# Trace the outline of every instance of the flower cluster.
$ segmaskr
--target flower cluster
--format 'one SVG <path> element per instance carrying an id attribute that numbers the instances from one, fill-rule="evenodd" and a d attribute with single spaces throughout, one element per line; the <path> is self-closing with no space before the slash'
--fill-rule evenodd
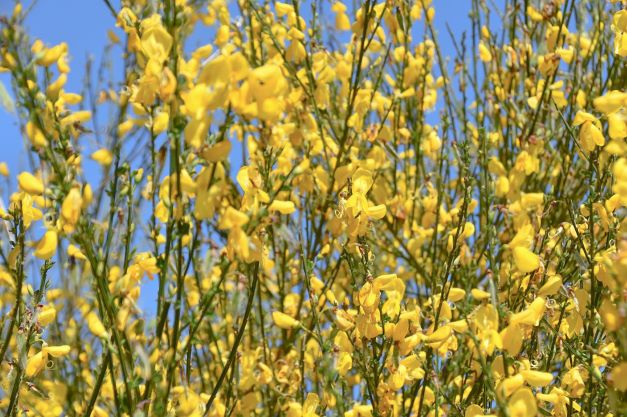
<path id="1" fill-rule="evenodd" d="M 470 0 L 469 28 L 446 48 L 438 35 L 439 19 L 432 0 L 343 2 L 186 0 L 103 0 L 112 26 L 99 79 L 87 78 L 82 93 L 67 91 L 71 44 L 50 45 L 29 36 L 23 25 L 29 13 L 18 1 L 11 15 L 0 18 L 0 69 L 11 79 L 12 94 L 2 93 L 5 106 L 16 108 L 29 166 L 0 163 L 0 362 L 0 411 L 7 416 L 139 416 L 224 417 L 232 416 L 343 417 L 619 416 L 627 414 L 627 310 L 627 1 L 565 0 L 506 2 L 504 9 L 482 0 Z M 110 59 L 123 68 L 121 79 L 104 75 Z"/>

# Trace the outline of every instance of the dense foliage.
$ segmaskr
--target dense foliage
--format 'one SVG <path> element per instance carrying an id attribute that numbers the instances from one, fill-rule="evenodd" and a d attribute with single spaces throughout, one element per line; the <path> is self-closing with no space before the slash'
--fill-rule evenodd
<path id="1" fill-rule="evenodd" d="M 16 109 L 29 165 L 14 173 L 2 162 L 0 253 L 0 411 L 7 416 L 236 416 L 341 417 L 618 416 L 627 414 L 627 220 L 627 65 L 627 2 L 598 0 L 469 0 L 468 30 L 443 49 L 432 0 L 367 0 L 350 5 L 340 1 L 170 0 L 104 0 L 112 27 L 97 76 L 86 79 L 83 91 L 65 91 L 70 72 L 71 42 L 54 45 L 30 37 L 23 27 L 31 8 L 17 4 L 11 15 L 0 19 L 0 69 L 10 75 L 12 88 L 2 92 L 4 106 Z M 194 49 L 188 39 L 201 33 L 205 45 Z M 22 138 L 3 138 L 4 146 L 22 146 Z"/>

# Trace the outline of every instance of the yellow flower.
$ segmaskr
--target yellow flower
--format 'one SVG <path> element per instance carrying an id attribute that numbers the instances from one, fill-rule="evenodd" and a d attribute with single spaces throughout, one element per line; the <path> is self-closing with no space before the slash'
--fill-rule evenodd
<path id="1" fill-rule="evenodd" d="M 479 58 L 484 62 L 488 62 L 492 60 L 492 55 L 488 47 L 487 47 L 483 41 L 482 40 L 479 44 Z"/>
<path id="2" fill-rule="evenodd" d="M 267 64 L 251 71 L 247 79 L 249 97 L 256 104 L 255 109 L 252 114 L 267 122 L 277 122 L 280 116 L 285 111 L 285 101 L 282 97 L 288 92 L 288 85 L 280 67 L 274 64 Z"/>
<path id="3" fill-rule="evenodd" d="M 473 298 L 480 301 L 480 300 L 484 300 L 490 298 L 490 293 L 487 292 L 479 289 L 473 288 L 471 291 L 471 296 L 472 294 Z"/>
<path id="4" fill-rule="evenodd" d="M 35 125 L 32 121 L 28 121 L 25 127 L 26 135 L 35 147 L 43 147 L 47 146 L 48 142 L 42 132 Z"/>
<path id="5" fill-rule="evenodd" d="M 33 52 L 37 53 L 36 63 L 41 66 L 47 67 L 53 64 L 59 60 L 63 54 L 67 53 L 68 48 L 65 42 L 59 44 L 53 47 L 46 49 L 43 45 L 38 49 L 36 45 L 38 41 L 33 45 Z"/>
<path id="6" fill-rule="evenodd" d="M 25 375 L 28 377 L 33 377 L 45 368 L 46 364 L 47 354 L 46 356 L 42 350 L 29 358 L 28 357 L 27 365 L 25 371 Z"/>
<path id="7" fill-rule="evenodd" d="M 523 341 L 523 332 L 517 324 L 513 323 L 508 326 L 500 332 L 501 339 L 503 342 L 503 347 L 510 355 L 514 357 L 518 355 L 522 347 Z"/>
<path id="8" fill-rule="evenodd" d="M 534 387 L 543 387 L 548 385 L 553 381 L 553 377 L 552 373 L 529 370 L 521 370 L 520 373 L 528 384 Z"/>
<path id="9" fill-rule="evenodd" d="M 70 346 L 66 345 L 61 345 L 63 346 L 46 346 L 42 349 L 50 355 L 54 357 L 58 357 L 67 355 L 70 351 L 71 350 Z"/>
<path id="10" fill-rule="evenodd" d="M 557 275 L 549 277 L 545 284 L 539 289 L 537 295 L 544 297 L 553 295 L 558 292 L 562 285 L 562 278 Z"/>
<path id="11" fill-rule="evenodd" d="M 60 123 L 62 127 L 71 126 L 75 124 L 84 123 L 91 119 L 91 111 L 77 111 L 61 119 Z"/>
<path id="12" fill-rule="evenodd" d="M 264 100 L 284 94 L 287 88 L 287 83 L 279 66 L 272 64 L 266 64 L 266 65 L 256 68 L 249 74 L 248 80 L 251 96 L 258 102 L 263 102 Z"/>
<path id="13" fill-rule="evenodd" d="M 53 256 L 56 251 L 58 241 L 57 236 L 57 232 L 53 230 L 48 230 L 36 245 L 34 255 L 39 258 L 44 260 L 49 259 Z"/>
<path id="14" fill-rule="evenodd" d="M 515 314 L 510 317 L 510 324 L 523 324 L 533 326 L 537 326 L 540 320 L 544 314 L 546 307 L 546 300 L 542 297 L 537 297 L 527 308 L 521 312 Z"/>
<path id="15" fill-rule="evenodd" d="M 627 106 L 627 93 L 619 90 L 611 90 L 602 96 L 598 97 L 593 100 L 593 105 L 596 110 L 605 114 L 610 114 L 615 112 L 622 108 Z"/>
<path id="16" fill-rule="evenodd" d="M 189 389 L 185 389 L 179 386 L 174 388 L 172 393 L 176 398 L 177 402 L 176 413 L 177 416 L 186 417 L 198 417 L 202 416 L 200 405 L 204 405 L 203 400 L 195 393 Z"/>
<path id="17" fill-rule="evenodd" d="M 242 200 L 242 208 L 255 210 L 259 207 L 259 203 L 267 203 L 270 199 L 267 193 L 262 189 L 263 183 L 261 176 L 257 168 L 253 166 L 243 166 L 238 172 L 236 178 L 239 184 L 244 191 L 244 197 Z"/>
<path id="18" fill-rule="evenodd" d="M 63 229 L 67 233 L 71 233 L 78 221 L 80 216 L 83 202 L 80 190 L 76 188 L 72 188 L 64 200 L 61 207 L 61 215 L 64 221 Z"/>
<path id="19" fill-rule="evenodd" d="M 537 414 L 537 406 L 535 398 L 531 390 L 527 388 L 521 388 L 512 395 L 508 402 L 508 411 L 510 417 L 535 417 Z"/>
<path id="20" fill-rule="evenodd" d="M 41 349 L 42 350 L 29 358 L 28 359 L 25 371 L 26 377 L 32 378 L 40 372 L 46 367 L 48 360 L 48 356 L 59 357 L 69 354 L 71 349 L 69 345 L 55 346 L 48 346 L 45 342 Z"/>
<path id="21" fill-rule="evenodd" d="M 611 385 L 617 390 L 623 392 L 627 392 L 627 361 L 623 361 L 612 369 L 612 370 L 608 376 L 608 380 Z"/>
<path id="22" fill-rule="evenodd" d="M 284 313 L 275 310 L 272 314 L 273 321 L 279 328 L 284 329 L 291 329 L 296 327 L 300 325 L 300 321 L 299 321 Z"/>
<path id="23" fill-rule="evenodd" d="M 110 165 L 113 161 L 113 155 L 111 151 L 105 148 L 102 148 L 92 153 L 91 158 L 95 161 L 101 165 L 106 167 Z"/>
<path id="24" fill-rule="evenodd" d="M 373 417 L 373 409 L 372 405 L 368 405 L 356 404 L 352 407 L 352 409 L 344 413 L 344 417 Z"/>
<path id="25" fill-rule="evenodd" d="M 40 210 L 33 206 L 34 202 L 33 197 L 29 194 L 25 193 L 21 193 L 18 199 L 21 204 L 21 210 L 23 222 L 25 227 L 29 228 L 33 221 L 39 220 L 44 216 Z"/>
<path id="26" fill-rule="evenodd" d="M 386 215 L 387 209 L 385 205 L 372 205 L 368 200 L 366 196 L 373 184 L 372 176 L 372 172 L 362 168 L 358 168 L 352 176 L 352 194 L 346 202 L 345 206 L 349 212 L 348 219 L 349 227 L 351 235 L 362 235 L 365 233 L 369 218 L 380 219 Z"/>
<path id="27" fill-rule="evenodd" d="M 141 52 L 149 59 L 155 60 L 161 64 L 166 60 L 172 47 L 173 41 L 172 36 L 165 30 L 161 24 L 161 20 L 160 16 L 155 14 L 151 18 L 145 19 L 142 23 L 142 27 L 149 26 L 143 30 L 141 38 Z"/>
<path id="28" fill-rule="evenodd" d="M 167 130 L 169 121 L 169 114 L 165 111 L 161 111 L 154 119 L 152 125 L 152 131 L 154 135 L 158 135 L 163 132 Z"/>
<path id="29" fill-rule="evenodd" d="M 484 413 L 483 408 L 478 405 L 474 404 L 470 404 L 466 409 L 464 413 L 464 417 L 482 417 Z"/>
<path id="30" fill-rule="evenodd" d="M 529 273 L 534 271 L 540 267 L 540 261 L 539 256 L 534 253 L 528 249 L 522 246 L 516 246 L 513 250 L 514 259 L 516 266 L 521 272 L 525 273 Z"/>
<path id="31" fill-rule="evenodd" d="M 44 327 L 51 323 L 56 317 L 56 309 L 51 305 L 45 305 L 39 313 L 38 317 L 38 321 L 41 326 Z"/>
<path id="32" fill-rule="evenodd" d="M 624 319 L 621 314 L 621 313 L 617 307 L 616 303 L 612 302 L 609 298 L 605 298 L 601 304 L 599 311 L 604 324 L 607 330 L 612 332 L 620 330 L 623 326 Z"/>
<path id="33" fill-rule="evenodd" d="M 108 337 L 108 333 L 107 333 L 106 329 L 98 317 L 94 312 L 87 313 L 86 319 L 89 330 L 97 337 L 104 338 Z"/>
<path id="34" fill-rule="evenodd" d="M 337 365 L 337 369 L 340 376 L 344 376 L 351 369 L 353 364 L 352 359 L 352 355 L 349 353 L 345 352 L 341 352 L 338 358 Z"/>
<path id="35" fill-rule="evenodd" d="M 451 288 L 448 295 L 448 301 L 452 302 L 456 302 L 460 301 L 465 297 L 466 293 L 466 291 L 460 288 Z"/>
<path id="36" fill-rule="evenodd" d="M 43 183 L 39 179 L 28 172 L 23 172 L 18 175 L 18 184 L 22 190 L 32 195 L 41 195 L 44 191 L 44 187 Z"/>
<path id="37" fill-rule="evenodd" d="M 86 260 L 87 260 L 86 256 L 81 252 L 79 248 L 72 244 L 69 244 L 67 250 L 68 255 L 77 259 Z"/>
<path id="38" fill-rule="evenodd" d="M 429 343 L 440 343 L 445 341 L 451 336 L 452 332 L 452 330 L 450 326 L 446 325 L 439 328 L 433 333 L 427 337 L 426 341 Z"/>
<path id="39" fill-rule="evenodd" d="M 244 213 L 229 206 L 224 214 L 221 218 L 220 224 L 220 228 L 224 229 L 228 229 L 242 226 L 249 222 L 249 216 Z"/>
<path id="40" fill-rule="evenodd" d="M 291 201 L 286 201 L 274 200 L 270 205 L 268 209 L 270 210 L 268 211 L 277 211 L 281 213 L 281 214 L 288 215 L 296 211 L 295 206 L 293 202 Z"/>
<path id="41" fill-rule="evenodd" d="M 336 11 L 335 22 L 335 28 L 340 31 L 345 31 L 350 30 L 350 22 L 349 18 L 346 13 L 338 11 Z M 338 2 L 334 3 L 337 4 L 341 4 Z"/>
<path id="42" fill-rule="evenodd" d="M 579 110 L 575 116 L 573 123 L 574 127 L 581 125 L 579 136 L 582 146 L 586 151 L 590 152 L 594 150 L 596 146 L 602 146 L 606 143 L 602 133 L 600 123 L 596 117 L 589 113 Z"/>
<path id="43" fill-rule="evenodd" d="M 314 393 L 308 393 L 303 406 L 303 412 L 302 417 L 319 417 L 315 412 L 318 405 L 320 401 L 318 395 Z"/>
<path id="44" fill-rule="evenodd" d="M 202 151 L 201 156 L 209 162 L 218 162 L 226 159 L 228 156 L 231 149 L 231 143 L 228 139 L 217 143 Z"/>

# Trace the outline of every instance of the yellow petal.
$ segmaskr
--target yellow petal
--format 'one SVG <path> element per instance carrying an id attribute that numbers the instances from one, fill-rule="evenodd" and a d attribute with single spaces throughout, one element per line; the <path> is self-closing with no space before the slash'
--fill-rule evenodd
<path id="1" fill-rule="evenodd" d="M 34 254 L 37 257 L 41 259 L 50 259 L 54 254 L 56 252 L 58 240 L 56 231 L 52 230 L 48 230 L 44 235 L 39 241 L 36 246 Z"/>
<path id="2" fill-rule="evenodd" d="M 503 342 L 503 349 L 507 351 L 510 355 L 515 357 L 519 354 L 522 347 L 523 337 L 523 333 L 519 326 L 515 324 L 511 324 L 501 331 L 500 335 Z"/>
<path id="3" fill-rule="evenodd" d="M 268 98 L 280 96 L 288 86 L 280 67 L 274 64 L 268 64 L 256 68 L 250 72 L 248 79 L 250 93 L 257 102 L 261 102 Z"/>
<path id="4" fill-rule="evenodd" d="M 101 165 L 106 167 L 110 165 L 113 161 L 113 156 L 112 152 L 107 149 L 103 148 L 92 153 L 91 158 Z"/>
<path id="5" fill-rule="evenodd" d="M 619 90 L 612 90 L 602 96 L 598 97 L 593 100 L 593 104 L 596 110 L 606 114 L 612 113 L 623 107 L 627 105 L 627 92 L 623 92 Z"/>
<path id="6" fill-rule="evenodd" d="M 284 110 L 285 102 L 281 99 L 273 97 L 269 97 L 258 103 L 258 117 L 263 120 L 269 122 L 274 122 L 278 120 L 281 114 Z"/>
<path id="7" fill-rule="evenodd" d="M 618 308 L 609 298 L 605 298 L 602 303 L 599 309 L 599 312 L 605 326 L 608 331 L 617 331 L 622 328 L 623 322 L 623 318 Z"/>
<path id="8" fill-rule="evenodd" d="M 529 370 L 522 370 L 520 373 L 528 384 L 534 387 L 543 387 L 549 385 L 553 379 L 552 373 Z"/>
<path id="9" fill-rule="evenodd" d="M 280 2 L 276 2 L 275 5 L 275 9 L 278 17 L 283 17 L 289 13 L 293 12 L 294 10 L 293 6 L 285 3 Z"/>
<path id="10" fill-rule="evenodd" d="M 203 158 L 209 162 L 216 162 L 224 160 L 227 158 L 231 149 L 231 142 L 228 140 L 224 140 L 219 142 L 204 150 L 201 154 Z"/>
<path id="11" fill-rule="evenodd" d="M 70 226 L 72 230 L 74 226 L 78 222 L 80 215 L 83 202 L 80 190 L 77 188 L 72 188 L 62 203 L 61 212 L 62 217 L 66 224 Z M 71 232 L 71 230 L 66 230 L 66 232 Z"/>
<path id="12" fill-rule="evenodd" d="M 521 193 L 521 205 L 525 210 L 534 209 L 539 207 L 543 204 L 544 198 L 544 193 Z"/>
<path id="13" fill-rule="evenodd" d="M 167 130 L 169 122 L 169 115 L 166 111 L 162 111 L 154 118 L 152 126 L 152 130 L 154 135 L 158 135 L 166 130 Z"/>
<path id="14" fill-rule="evenodd" d="M 512 376 L 504 379 L 500 386 L 505 396 L 508 396 L 522 386 L 525 382 L 523 377 L 519 374 Z"/>
<path id="15" fill-rule="evenodd" d="M 489 293 L 485 291 L 474 288 L 471 291 L 471 295 L 472 295 L 474 299 L 479 300 L 479 301 L 487 299 L 490 297 L 490 293 Z"/>
<path id="16" fill-rule="evenodd" d="M 249 216 L 244 213 L 229 206 L 226 211 L 223 215 L 220 220 L 220 229 L 229 229 L 235 227 L 241 227 L 249 221 Z"/>
<path id="17" fill-rule="evenodd" d="M 44 327 L 51 323 L 56 317 L 56 310 L 53 306 L 49 305 L 48 305 L 44 307 L 43 307 L 38 316 L 38 321 L 41 326 Z"/>
<path id="18" fill-rule="evenodd" d="M 342 376 L 346 374 L 352 367 L 353 363 L 352 362 L 352 357 L 350 353 L 344 352 L 340 352 L 340 354 L 338 358 L 337 367 L 338 372 L 340 376 Z"/>
<path id="19" fill-rule="evenodd" d="M 386 214 L 386 207 L 384 204 L 380 204 L 382 205 L 371 206 L 366 209 L 366 212 L 367 216 L 378 220 L 378 219 L 382 219 Z"/>
<path id="20" fill-rule="evenodd" d="M 452 329 L 453 330 L 458 333 L 462 333 L 466 331 L 468 328 L 468 324 L 466 320 L 464 319 L 459 319 L 461 320 L 454 321 L 449 323 L 449 325 Z"/>
<path id="21" fill-rule="evenodd" d="M 61 119 L 60 123 L 62 127 L 73 125 L 79 123 L 83 123 L 91 119 L 91 111 L 78 111 L 71 114 Z"/>
<path id="22" fill-rule="evenodd" d="M 358 168 L 355 172 L 352 177 L 353 194 L 358 194 L 365 195 L 369 190 L 372 186 L 373 182 L 372 177 L 372 172 L 362 168 Z"/>
<path id="23" fill-rule="evenodd" d="M 44 191 L 44 187 L 43 183 L 39 179 L 28 172 L 23 172 L 18 175 L 18 184 L 21 189 L 28 193 L 32 195 L 41 195 Z"/>
<path id="24" fill-rule="evenodd" d="M 269 207 L 269 211 L 277 211 L 281 213 L 282 214 L 287 215 L 292 213 L 296 211 L 295 206 L 293 202 L 291 201 L 286 201 L 274 200 Z"/>
<path id="25" fill-rule="evenodd" d="M 510 317 L 510 324 L 523 324 L 533 326 L 537 326 L 545 311 L 546 307 L 546 300 L 542 297 L 537 297 L 528 307 L 527 309 L 521 312 L 515 314 Z"/>
<path id="26" fill-rule="evenodd" d="M 611 139 L 618 140 L 624 139 L 627 135 L 627 119 L 623 113 L 624 112 L 615 112 L 608 115 L 608 122 L 609 128 L 608 132 Z"/>
<path id="27" fill-rule="evenodd" d="M 394 289 L 393 284 L 397 278 L 397 274 L 384 274 L 376 277 L 373 281 L 373 288 L 378 291 L 384 290 L 385 291 L 389 290 Z"/>
<path id="28" fill-rule="evenodd" d="M 578 126 L 583 124 L 586 122 L 596 122 L 597 118 L 593 115 L 589 113 L 579 110 L 576 114 L 573 121 L 573 126 Z"/>
<path id="29" fill-rule="evenodd" d="M 482 62 L 488 62 L 492 60 L 492 55 L 489 49 L 484 43 L 485 42 L 480 42 L 479 45 L 479 56 Z"/>
<path id="30" fill-rule="evenodd" d="M 29 139 L 34 146 L 39 148 L 47 146 L 48 142 L 43 134 L 35 125 L 32 121 L 28 121 L 25 127 L 26 134 Z"/>
<path id="31" fill-rule="evenodd" d="M 531 390 L 526 387 L 515 392 L 510 399 L 508 405 L 509 417 L 536 417 L 537 413 L 537 403 Z"/>
<path id="32" fill-rule="evenodd" d="M 528 249 L 522 246 L 514 247 L 513 253 L 516 266 L 521 272 L 525 273 L 529 273 L 535 270 L 540 267 L 540 261 L 539 256 L 534 253 Z"/>
<path id="33" fill-rule="evenodd" d="M 623 361 L 615 367 L 608 376 L 608 380 L 609 384 L 619 391 L 623 392 L 627 391 L 627 361 Z"/>
<path id="34" fill-rule="evenodd" d="M 451 327 L 447 325 L 445 325 L 436 330 L 434 333 L 427 337 L 427 342 L 432 343 L 441 342 L 445 341 L 451 336 L 452 332 Z"/>
<path id="35" fill-rule="evenodd" d="M 449 292 L 448 299 L 448 301 L 452 302 L 456 302 L 461 300 L 465 297 L 466 291 L 460 288 L 452 288 Z"/>
<path id="36" fill-rule="evenodd" d="M 538 291 L 537 295 L 545 297 L 556 294 L 562 286 L 562 278 L 558 275 L 549 277 L 547 281 Z"/>
<path id="37" fill-rule="evenodd" d="M 153 59 L 158 62 L 161 63 L 167 58 L 173 43 L 172 37 L 163 27 L 160 22 L 155 24 L 143 31 L 141 39 L 141 50 L 148 59 Z"/>
<path id="38" fill-rule="evenodd" d="M 95 336 L 100 337 L 107 337 L 108 334 L 104 326 L 98 317 L 95 313 L 91 312 L 86 316 L 87 324 L 89 329 Z"/>
<path id="39" fill-rule="evenodd" d="M 472 404 L 466 408 L 464 415 L 464 417 L 482 417 L 484 413 L 483 408 L 478 405 L 474 404 Z"/>
<path id="40" fill-rule="evenodd" d="M 60 346 L 45 346 L 42 350 L 54 357 L 58 357 L 67 355 L 69 353 L 71 349 L 69 345 L 62 345 Z"/>
<path id="41" fill-rule="evenodd" d="M 272 312 L 272 316 L 274 323 L 280 328 L 285 329 L 289 329 L 299 326 L 300 322 L 292 317 L 284 313 L 278 311 Z"/>
<path id="42" fill-rule="evenodd" d="M 472 236 L 475 232 L 475 226 L 474 224 L 470 222 L 466 222 L 464 226 L 463 234 L 463 238 L 468 238 Z"/>
<path id="43" fill-rule="evenodd" d="M 72 244 L 68 244 L 67 252 L 69 256 L 74 258 L 83 260 L 87 260 L 86 256 L 81 252 L 79 248 Z"/>
<path id="44" fill-rule="evenodd" d="M 605 139 L 602 132 L 596 124 L 592 123 L 587 123 L 582 126 L 580 133 L 580 137 L 584 135 L 585 139 L 582 138 L 582 141 L 589 141 L 593 142 L 596 146 L 603 146 L 605 143 Z"/>
<path id="45" fill-rule="evenodd" d="M 345 31 L 350 30 L 350 20 L 346 13 L 338 13 L 335 18 L 335 28 L 340 31 Z M 338 5 L 338 2 L 334 3 Z"/>
<path id="46" fill-rule="evenodd" d="M 98 406 L 94 406 L 92 413 L 90 417 L 109 417 L 109 413 L 102 408 Z"/>
<path id="47" fill-rule="evenodd" d="M 314 417 L 315 411 L 320 401 L 318 395 L 314 393 L 308 393 L 304 403 L 303 410 L 303 417 Z"/>
<path id="48" fill-rule="evenodd" d="M 33 377 L 38 373 L 45 368 L 47 358 L 45 357 L 44 352 L 38 352 L 38 353 L 30 357 L 27 362 L 25 373 L 27 377 Z"/>

